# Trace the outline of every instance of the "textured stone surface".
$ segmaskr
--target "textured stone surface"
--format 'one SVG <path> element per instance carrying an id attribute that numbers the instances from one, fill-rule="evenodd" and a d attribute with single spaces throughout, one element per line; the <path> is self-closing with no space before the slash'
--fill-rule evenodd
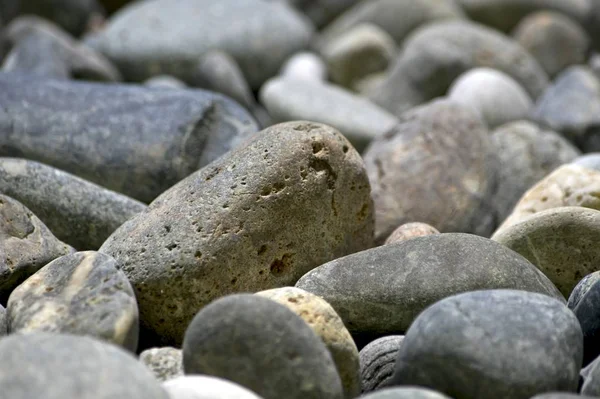
<path id="1" fill-rule="evenodd" d="M 389 385 L 390 380 L 393 373 L 398 352 L 405 336 L 397 335 L 394 336 L 388 336 L 380 338 L 366 345 L 359 353 L 360 363 L 360 369 L 361 387 L 363 394 L 378 390 Z"/>
<path id="2" fill-rule="evenodd" d="M 170 380 L 162 385 L 172 399 L 262 399 L 251 391 L 232 382 L 222 379 L 214 377 L 196 375 L 180 377 Z"/>
<path id="3" fill-rule="evenodd" d="M 57 239 L 45 225 L 28 209 L 17 201 L 5 195 L 0 194 L 0 254 L 0 299 L 4 302 L 12 290 L 19 284 L 45 265 L 58 257 L 74 252 L 72 248 Z"/>
<path id="4" fill-rule="evenodd" d="M 346 399 L 353 399 L 360 394 L 359 363 L 359 355 L 356 345 L 341 319 L 332 307 L 324 300 L 315 295 L 295 287 L 284 287 L 259 292 L 256 294 L 278 302 L 287 307 L 302 318 L 322 340 L 331 354 L 342 382 Z"/>
<path id="5" fill-rule="evenodd" d="M 339 130 L 353 145 L 360 152 L 367 146 L 370 141 L 382 135 L 397 124 L 397 118 L 385 110 L 367 100 L 340 87 L 320 82 L 311 82 L 304 80 L 285 78 L 275 78 L 268 81 L 261 90 L 260 99 L 273 119 L 279 122 L 302 120 L 312 121 L 327 124 Z"/>
<path id="6" fill-rule="evenodd" d="M 107 85 L 38 79 L 18 74 L 1 74 L 0 79 L 0 155 L 26 158 L 46 163 L 142 201 L 150 201 L 178 181 L 219 157 L 257 130 L 255 123 L 244 109 L 222 96 L 204 91 L 156 90 L 128 85 Z"/>
<path id="7" fill-rule="evenodd" d="M 529 398 L 536 394 L 551 391 L 576 392 L 583 352 L 581 327 L 573 314 L 563 303 L 545 295 L 513 290 L 492 290 L 465 293 L 444 299 L 430 307 L 417 318 L 408 331 L 399 352 L 392 382 L 399 385 L 417 385 L 431 388 L 456 398 Z"/>
<path id="8" fill-rule="evenodd" d="M 495 176 L 495 165 L 487 129 L 474 111 L 446 100 L 438 100 L 407 112 L 400 119 L 400 123 L 386 134 L 373 141 L 363 155 L 371 184 L 376 213 L 376 242 L 382 242 L 401 224 L 416 221 L 427 223 L 442 232 L 471 232 L 482 235 L 489 235 L 493 228 L 492 214 L 486 210 L 487 194 L 491 189 Z"/>
<path id="9" fill-rule="evenodd" d="M 565 301 L 549 279 L 523 257 L 492 241 L 478 236 L 456 233 L 448 233 L 421 237 L 399 243 L 378 247 L 331 261 L 309 272 L 300 279 L 296 286 L 321 297 L 331 304 L 344 321 L 351 333 L 398 334 L 406 331 L 416 316 L 428 306 L 443 298 L 457 293 L 483 289 L 509 288 L 542 293 Z"/>
<path id="10" fill-rule="evenodd" d="M 266 399 L 287 398 L 323 398 L 338 399 L 343 397 L 342 386 L 331 355 L 321 340 L 302 319 L 286 307 L 266 298 L 255 295 L 239 294 L 221 298 L 208 305 L 196 315 L 186 331 L 183 347 L 183 361 L 185 373 L 210 375 L 230 380 L 250 389 Z"/>
<path id="11" fill-rule="evenodd" d="M 148 349 L 140 353 L 139 359 L 153 374 L 158 381 L 166 381 L 178 377 L 183 376 L 183 368 L 182 357 L 183 357 L 181 349 L 170 347 L 162 347 Z"/>
<path id="12" fill-rule="evenodd" d="M 146 208 L 142 203 L 57 169 L 37 162 L 14 158 L 0 158 L 0 191 L 22 203 L 38 216 L 59 239 L 80 250 L 98 249 L 106 239 L 123 223 Z"/>
<path id="13" fill-rule="evenodd" d="M 167 343 L 181 341 L 185 329 L 197 310 L 215 298 L 234 292 L 252 292 L 294 284 L 303 274 L 324 262 L 371 247 L 373 243 L 373 211 L 369 184 L 362 160 L 346 139 L 331 127 L 307 122 L 294 122 L 274 126 L 259 133 L 242 148 L 232 151 L 207 167 L 195 173 L 167 191 L 151 204 L 148 210 L 125 223 L 107 241 L 100 249 L 117 259 L 133 285 L 140 305 L 141 322 L 160 334 Z"/>
<path id="14" fill-rule="evenodd" d="M 506 227 L 494 234 L 493 239 L 525 257 L 546 275 L 556 286 L 567 299 L 577 283 L 586 275 L 597 270 L 597 266 L 600 261 L 600 248 L 595 244 L 600 238 L 600 211 L 579 207 L 560 207 L 539 212 L 513 225 Z"/>
<path id="15" fill-rule="evenodd" d="M 83 399 L 125 398 L 134 399 L 170 399 L 166 393 L 148 370 L 130 354 L 116 346 L 88 337 L 47 333 L 34 333 L 30 334 L 14 334 L 0 340 L 0 355 L 3 360 L 0 366 L 0 382 L 3 396 L 18 399 L 42 398 L 51 399 L 78 398 Z"/>
<path id="16" fill-rule="evenodd" d="M 424 223 L 414 222 L 412 223 L 407 223 L 400 226 L 390 234 L 390 236 L 386 239 L 385 244 L 389 244 L 404 241 L 413 238 L 435 234 L 439 234 L 439 231 L 433 227 Z"/>
<path id="17" fill-rule="evenodd" d="M 79 252 L 61 257 L 49 263 L 26 280 L 11 293 L 7 307 L 9 333 L 49 332 L 90 336 L 102 339 L 124 347 L 134 353 L 137 349 L 139 329 L 138 308 L 132 288 L 124 274 L 118 270 L 116 261 L 107 255 L 91 251 Z"/>
<path id="18" fill-rule="evenodd" d="M 153 75 L 166 73 L 186 81 L 200 57 L 213 49 L 219 49 L 228 53 L 237 61 L 253 89 L 257 89 L 268 78 L 276 73 L 286 58 L 307 46 L 314 28 L 292 8 L 279 2 L 263 0 L 222 0 L 218 2 L 211 0 L 156 0 L 136 3 L 113 16 L 104 31 L 87 41 L 90 45 L 103 53 L 116 64 L 128 80 L 143 80 Z"/>
<path id="19" fill-rule="evenodd" d="M 444 395 L 429 389 L 418 387 L 397 387 L 393 388 L 389 388 L 359 397 L 362 399 L 450 399 Z"/>
<path id="20" fill-rule="evenodd" d="M 548 77 L 535 58 L 528 53 L 516 42 L 497 31 L 475 23 L 463 21 L 432 23 L 417 30 L 405 41 L 404 50 L 391 68 L 390 75 L 377 92 L 371 96 L 381 106 L 397 114 L 444 94 L 456 78 L 467 70 L 478 67 L 486 67 L 495 69 L 505 73 L 517 81 L 534 100 L 541 94 L 548 84 Z"/>

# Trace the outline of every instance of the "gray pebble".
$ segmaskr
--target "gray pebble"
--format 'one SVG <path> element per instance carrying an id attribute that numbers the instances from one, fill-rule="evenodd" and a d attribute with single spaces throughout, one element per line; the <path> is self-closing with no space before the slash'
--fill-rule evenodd
<path id="1" fill-rule="evenodd" d="M 582 279 L 581 279 L 571 293 L 568 299 L 568 306 L 571 310 L 575 309 L 582 299 L 596 282 L 600 281 L 600 271 L 596 271 L 587 275 Z"/>
<path id="2" fill-rule="evenodd" d="M 2 306 L 0 304 L 0 337 L 4 336 L 8 334 L 8 323 L 6 309 Z"/>
<path id="3" fill-rule="evenodd" d="M 449 397 L 429 389 L 420 387 L 410 387 L 402 387 L 388 388 L 359 397 L 362 399 L 450 399 Z"/>
<path id="4" fill-rule="evenodd" d="M 597 153 L 592 153 L 584 154 L 574 159 L 571 163 L 577 165 L 593 170 L 600 171 L 600 152 L 595 152 Z"/>
<path id="5" fill-rule="evenodd" d="M 150 348 L 140 353 L 139 359 L 145 366 L 149 368 L 157 380 L 162 381 L 167 381 L 178 377 L 183 376 L 183 364 L 182 357 L 183 357 L 181 349 L 171 347 Z"/>
<path id="6" fill-rule="evenodd" d="M 220 378 L 208 376 L 194 375 L 180 377 L 170 380 L 162 385 L 169 395 L 171 399 L 262 399 L 251 391 L 235 383 Z"/>
<path id="7" fill-rule="evenodd" d="M 325 63 L 317 54 L 309 52 L 299 52 L 290 57 L 283 65 L 280 71 L 280 76 L 287 78 L 292 78 L 296 80 L 305 80 L 317 82 L 321 82 L 325 80 L 327 76 L 327 67 Z"/>
<path id="8" fill-rule="evenodd" d="M 186 84 L 180 80 L 172 76 L 168 75 L 157 75 L 145 81 L 144 84 L 147 87 L 157 89 L 183 89 L 188 88 Z"/>
<path id="9" fill-rule="evenodd" d="M 405 336 L 399 335 L 394 336 L 388 336 L 380 338 L 366 345 L 359 353 L 360 367 L 361 389 L 363 393 L 367 393 L 378 390 L 389 385 L 390 380 L 393 373 L 398 352 Z"/>

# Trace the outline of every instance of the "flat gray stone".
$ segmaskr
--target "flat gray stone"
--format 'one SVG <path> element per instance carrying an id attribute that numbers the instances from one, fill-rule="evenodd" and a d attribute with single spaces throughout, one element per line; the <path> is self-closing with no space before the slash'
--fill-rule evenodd
<path id="1" fill-rule="evenodd" d="M 291 286 L 305 273 L 324 262 L 371 247 L 373 243 L 373 210 L 369 184 L 362 159 L 341 134 L 328 126 L 307 122 L 294 122 L 270 127 L 254 136 L 244 147 L 231 152 L 185 179 L 164 193 L 151 204 L 147 210 L 125 223 L 105 242 L 100 251 L 115 257 L 134 286 L 139 304 L 142 324 L 158 334 L 165 344 L 180 343 L 185 329 L 197 311 L 214 299 L 234 292 L 255 292 L 276 287 Z"/>
<path id="2" fill-rule="evenodd" d="M 399 335 L 393 335 L 380 338 L 366 345 L 359 353 L 361 386 L 362 393 L 364 394 L 379 390 L 389 385 L 393 373 L 398 352 L 405 336 Z"/>
<path id="3" fill-rule="evenodd" d="M 238 294 L 220 298 L 204 308 L 196 315 L 186 331 L 183 346 L 183 361 L 185 374 L 202 374 L 224 378 L 250 389 L 266 399 L 297 398 L 342 399 L 343 395 L 342 385 L 333 360 L 324 343 L 300 317 L 286 307 L 269 299 L 249 294 Z"/>
<path id="4" fill-rule="evenodd" d="M 537 394 L 552 391 L 576 392 L 583 353 L 582 332 L 576 317 L 563 303 L 546 295 L 514 290 L 491 290 L 464 293 L 441 300 L 420 314 L 407 332 L 397 358 L 395 371 L 392 381 L 394 385 L 417 385 L 430 388 L 453 397 L 468 398 L 528 398 Z"/>
<path id="5" fill-rule="evenodd" d="M 170 380 L 162 385 L 165 390 L 169 393 L 171 399 L 262 399 L 251 391 L 241 386 L 230 381 L 215 377 L 194 375 L 183 376 Z"/>
<path id="6" fill-rule="evenodd" d="M 96 252 L 79 252 L 61 257 L 47 264 L 17 287 L 10 295 L 7 306 L 8 326 L 10 334 L 19 333 L 48 332 L 89 336 L 99 338 L 121 346 L 133 352 L 137 350 L 139 329 L 138 308 L 132 288 L 124 274 L 117 269 L 118 265 L 112 257 Z"/>
<path id="7" fill-rule="evenodd" d="M 397 387 L 393 388 L 388 388 L 359 397 L 362 399 L 450 399 L 449 397 L 429 389 L 418 387 Z"/>
<path id="8" fill-rule="evenodd" d="M 183 355 L 181 349 L 171 347 L 150 348 L 140 353 L 139 360 L 152 372 L 156 379 L 162 382 L 183 376 Z"/>
<path id="9" fill-rule="evenodd" d="M 473 235 L 458 233 L 448 233 L 415 238 L 407 241 L 374 248 L 331 261 L 308 272 L 297 282 L 296 286 L 323 298 L 331 305 L 342 318 L 351 333 L 390 335 L 403 333 L 424 309 L 442 298 L 459 293 L 482 289 L 494 289 L 507 288 L 542 293 L 566 302 L 560 293 L 547 277 L 523 257 L 501 245 L 490 240 Z"/>
<path id="10" fill-rule="evenodd" d="M 27 158 L 48 164 L 108 188 L 148 203 L 172 185 L 223 154 L 257 131 L 256 123 L 243 108 L 221 95 L 199 90 L 157 90 L 131 85 L 109 85 L 40 79 L 20 74 L 0 74 L 0 156 Z"/>

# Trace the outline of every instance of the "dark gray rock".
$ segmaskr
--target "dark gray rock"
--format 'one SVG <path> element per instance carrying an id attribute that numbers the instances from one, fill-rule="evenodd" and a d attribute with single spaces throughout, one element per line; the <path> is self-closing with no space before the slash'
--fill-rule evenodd
<path id="1" fill-rule="evenodd" d="M 130 354 L 116 346 L 93 338 L 62 334 L 41 333 L 14 334 L 0 340 L 0 356 L 3 360 L 0 366 L 0 384 L 2 388 L 2 398 L 23 399 L 39 398 L 52 399 L 64 399 L 68 398 L 91 399 L 121 398 L 136 399 L 168 399 L 169 397 L 149 371 Z"/>
<path id="2" fill-rule="evenodd" d="M 600 272 L 594 272 L 583 278 L 577 285 L 569 297 L 568 306 L 573 311 L 580 323 L 583 332 L 584 340 L 584 351 L 583 366 L 585 367 L 600 355 L 600 308 L 598 305 L 600 302 Z"/>
<path id="3" fill-rule="evenodd" d="M 370 343 L 359 352 L 361 388 L 363 393 L 367 393 L 378 390 L 388 385 L 394 370 L 397 354 L 405 336 L 397 335 L 395 336 L 387 336 L 376 340 Z"/>
<path id="4" fill-rule="evenodd" d="M 163 388 L 167 391 L 172 399 L 262 399 L 251 391 L 235 383 L 220 378 L 200 375 L 191 375 L 176 378 L 168 381 L 162 384 Z"/>
<path id="5" fill-rule="evenodd" d="M 61 256 L 75 252 L 72 248 L 57 239 L 45 225 L 28 209 L 17 201 L 5 195 L 0 194 L 0 251 L 1 255 L 0 260 L 0 300 L 4 303 L 11 291 L 19 284 L 48 263 Z"/>
<path id="6" fill-rule="evenodd" d="M 596 271 L 587 275 L 582 279 L 578 283 L 571 293 L 568 299 L 568 307 L 573 310 L 580 302 L 590 289 L 593 286 L 600 280 L 600 271 Z"/>
<path id="7" fill-rule="evenodd" d="M 157 198 L 146 211 L 125 223 L 107 240 L 100 250 L 115 257 L 134 286 L 140 307 L 141 323 L 160 335 L 165 344 L 180 343 L 185 329 L 197 311 L 214 299 L 229 293 L 250 292 L 292 285 L 305 273 L 324 262 L 371 247 L 373 243 L 373 210 L 368 179 L 360 156 L 340 133 L 328 126 L 307 122 L 294 122 L 273 126 L 259 133 L 242 148 L 231 152 L 180 182 Z"/>
<path id="8" fill-rule="evenodd" d="M 403 51 L 391 68 L 389 76 L 371 97 L 379 104 L 397 115 L 413 107 L 445 94 L 453 81 L 460 75 L 470 69 L 478 67 L 486 67 L 495 69 L 505 73 L 517 81 L 534 100 L 541 94 L 548 84 L 548 77 L 535 58 L 513 40 L 497 31 L 475 23 L 463 21 L 434 23 L 424 26 L 413 33 L 405 42 Z"/>
<path id="9" fill-rule="evenodd" d="M 478 236 L 459 233 L 447 233 L 416 238 L 406 241 L 374 248 L 331 261 L 310 271 L 297 282 L 296 286 L 323 298 L 330 303 L 343 320 L 351 333 L 392 334 L 403 333 L 422 310 L 441 299 L 458 293 L 482 289 L 494 289 L 507 288 L 542 293 L 566 302 L 554 285 L 535 266 L 519 255 L 499 244 Z"/>
<path id="10" fill-rule="evenodd" d="M 558 392 L 554 392 L 556 393 L 550 392 L 552 393 L 545 393 L 537 395 L 536 395 L 530 399 L 593 399 L 593 397 L 580 395 L 574 393 Z"/>
<path id="11" fill-rule="evenodd" d="M 0 191 L 22 203 L 38 216 L 59 239 L 80 250 L 98 249 L 107 238 L 124 222 L 147 208 L 143 203 L 109 190 L 65 172 L 37 162 L 15 158 L 0 158 Z"/>
<path id="12" fill-rule="evenodd" d="M 343 398 L 342 385 L 333 360 L 328 350 L 321 340 L 303 320 L 288 308 L 269 299 L 247 294 L 239 294 L 220 298 L 204 308 L 196 315 L 186 331 L 183 346 L 183 361 L 185 373 L 210 375 L 230 380 L 250 389 L 266 399 L 291 398 L 319 398 L 326 399 Z"/>
<path id="13" fill-rule="evenodd" d="M 4 30 L 4 38 L 12 48 L 2 65 L 2 71 L 7 72 L 20 72 L 42 77 L 61 79 L 75 78 L 84 80 L 105 81 L 117 81 L 121 79 L 119 71 L 102 55 L 79 43 L 72 37 L 53 24 L 37 17 L 31 16 L 24 16 L 16 19 Z"/>
<path id="14" fill-rule="evenodd" d="M 451 399 L 446 396 L 432 390 L 420 387 L 397 387 L 395 388 L 389 388 L 365 395 L 360 397 L 360 399 Z"/>
<path id="15" fill-rule="evenodd" d="M 333 20 L 346 10 L 356 4 L 360 2 L 360 0 L 270 0 L 275 1 L 286 2 L 303 12 L 317 27 L 321 28 L 326 26 Z"/>
<path id="16" fill-rule="evenodd" d="M 232 56 L 238 63 L 251 87 L 257 90 L 266 79 L 276 74 L 283 62 L 294 53 L 307 47 L 313 33 L 313 25 L 288 5 L 266 0 L 222 0 L 218 2 L 211 0 L 154 0 L 134 3 L 112 17 L 103 31 L 87 40 L 90 45 L 103 53 L 115 63 L 128 80 L 144 80 L 156 74 L 169 74 L 188 82 L 191 74 L 201 56 L 215 49 L 221 50 Z"/>
<path id="17" fill-rule="evenodd" d="M 183 375 L 183 355 L 181 349 L 170 347 L 161 347 L 148 349 L 139 354 L 139 359 L 153 374 L 158 381 L 166 381 Z"/>
<path id="18" fill-rule="evenodd" d="M 447 100 L 438 100 L 414 109 L 401 116 L 399 124 L 385 134 L 374 140 L 366 150 L 363 156 L 371 184 L 376 213 L 376 241 L 382 243 L 399 225 L 414 221 L 426 223 L 443 232 L 465 232 L 486 235 L 491 234 L 494 225 L 493 216 L 489 211 L 488 196 L 494 184 L 496 165 L 487 128 L 475 111 Z"/>
<path id="19" fill-rule="evenodd" d="M 105 340 L 123 347 L 133 352 L 137 349 L 139 329 L 138 307 L 130 284 L 114 259 L 104 254 L 90 251 L 75 253 L 58 258 L 42 268 L 17 287 L 10 295 L 7 307 L 9 333 L 49 332 L 90 336 Z"/>
<path id="20" fill-rule="evenodd" d="M 412 324 L 399 351 L 392 383 L 399 385 L 417 385 L 434 389 L 453 397 L 466 398 L 502 398 L 527 399 L 536 394 L 552 391 L 576 392 L 583 353 L 582 334 L 578 321 L 571 311 L 559 301 L 545 295 L 515 290 L 491 290 L 464 293 L 441 300 L 424 311 Z"/>
<path id="21" fill-rule="evenodd" d="M 220 95 L 199 90 L 156 90 L 130 85 L 108 85 L 39 79 L 19 74 L 0 74 L 0 155 L 26 158 L 46 163 L 142 201 L 148 202 L 180 180 L 227 152 L 256 131 L 257 127 L 246 111 L 230 100 Z"/>

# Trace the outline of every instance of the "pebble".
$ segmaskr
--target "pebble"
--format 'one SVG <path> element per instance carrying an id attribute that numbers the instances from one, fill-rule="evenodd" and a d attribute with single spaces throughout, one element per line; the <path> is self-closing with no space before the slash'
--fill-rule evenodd
<path id="1" fill-rule="evenodd" d="M 592 362 L 589 366 L 582 370 L 582 376 L 584 373 L 584 380 L 583 385 L 580 392 L 581 395 L 584 395 L 596 397 L 600 396 L 600 362 L 598 357 L 596 360 Z"/>
<path id="2" fill-rule="evenodd" d="M 417 385 L 434 389 L 451 397 L 470 398 L 528 398 L 537 394 L 552 391 L 576 392 L 583 353 L 582 334 L 578 321 L 571 311 L 561 302 L 545 295 L 515 290 L 490 290 L 465 293 L 443 299 L 422 312 L 408 330 L 398 355 L 392 382 L 396 385 Z M 453 359 L 449 363 L 440 359 Z"/>
<path id="3" fill-rule="evenodd" d="M 296 283 L 297 287 L 312 293 L 326 300 L 340 316 L 352 334 L 390 335 L 404 333 L 418 314 L 428 306 L 445 297 L 463 292 L 484 289 L 509 288 L 541 293 L 566 301 L 551 281 L 522 256 L 491 240 L 473 235 L 458 233 L 448 233 L 415 238 L 407 241 L 374 248 L 331 261 L 308 272 Z"/>
<path id="4" fill-rule="evenodd" d="M 158 89 L 183 89 L 188 88 L 186 84 L 180 80 L 172 76 L 168 75 L 157 75 L 145 81 L 144 84 L 146 87 Z"/>
<path id="5" fill-rule="evenodd" d="M 583 366 L 585 367 L 600 355 L 600 345 L 597 338 L 600 333 L 600 310 L 597 305 L 600 300 L 600 285 L 598 282 L 600 279 L 600 272 L 594 272 L 583 278 L 577 285 L 569 297 L 568 306 L 574 313 L 579 321 L 583 332 L 584 340 L 584 349 Z"/>
<path id="6" fill-rule="evenodd" d="M 139 356 L 139 360 L 152 372 L 156 379 L 162 382 L 183 376 L 183 357 L 181 349 L 170 347 L 163 347 L 159 348 L 152 348 L 142 351 Z"/>
<path id="7" fill-rule="evenodd" d="M 356 398 L 360 393 L 359 364 L 359 353 L 357 347 L 342 320 L 332 307 L 324 300 L 317 296 L 298 288 L 292 287 L 284 287 L 259 292 L 255 294 L 275 301 L 287 307 L 303 319 L 321 339 L 331 354 L 342 382 L 346 399 Z"/>
<path id="8" fill-rule="evenodd" d="M 184 376 L 176 378 L 162 384 L 163 388 L 167 391 L 171 399 L 262 399 L 248 389 L 244 388 L 237 384 L 223 379 L 207 376 L 193 375 L 191 376 Z"/>
<path id="9" fill-rule="evenodd" d="M 393 335 L 380 338 L 371 342 L 362 349 L 359 354 L 360 362 L 360 371 L 361 385 L 363 394 L 379 390 L 388 386 L 394 369 L 398 352 L 405 336 L 399 335 Z"/>
<path id="10" fill-rule="evenodd" d="M 406 241 L 406 240 L 422 236 L 426 236 L 440 233 L 436 228 L 424 223 L 415 222 L 411 223 L 407 223 L 400 226 L 390 234 L 390 236 L 386 239 L 385 244 L 391 244 L 397 242 Z"/>
<path id="11" fill-rule="evenodd" d="M 331 355 L 321 340 L 303 320 L 285 306 L 263 297 L 247 294 L 237 294 L 220 298 L 204 308 L 195 316 L 186 331 L 183 346 L 183 365 L 186 374 L 204 374 L 226 379 L 239 384 L 255 392 L 266 399 L 289 398 L 311 398 L 334 399 L 343 397 L 342 386 Z"/>
<path id="12" fill-rule="evenodd" d="M 516 41 L 534 56 L 549 76 L 554 77 L 567 67 L 573 64 L 584 64 L 590 45 L 590 41 L 584 29 L 575 21 L 561 13 L 549 11 L 540 11 L 529 15 L 521 21 L 512 34 Z"/>
<path id="13" fill-rule="evenodd" d="M 307 122 L 294 122 L 273 126 L 259 133 L 241 149 L 229 153 L 210 165 L 189 176 L 157 198 L 146 211 L 123 224 L 104 244 L 99 250 L 116 258 L 132 283 L 140 306 L 141 322 L 161 337 L 164 344 L 180 343 L 185 329 L 197 310 L 214 299 L 234 292 L 251 292 L 292 285 L 309 270 L 332 259 L 369 248 L 373 245 L 373 211 L 368 179 L 360 156 L 340 133 L 328 126 Z"/>
<path id="14" fill-rule="evenodd" d="M 587 275 L 582 279 L 578 283 L 571 293 L 568 299 L 568 307 L 573 310 L 577 306 L 578 306 L 582 299 L 596 282 L 600 280 L 600 271 L 597 271 Z"/>
<path id="15" fill-rule="evenodd" d="M 0 156 L 21 157 L 45 163 L 141 201 L 149 202 L 164 191 L 199 168 L 211 162 L 257 131 L 257 127 L 251 116 L 241 107 L 225 97 L 205 91 L 157 90 L 130 85 L 86 83 L 40 79 L 20 74 L 0 74 Z"/>
<path id="16" fill-rule="evenodd" d="M 134 352 L 137 350 L 139 329 L 138 308 L 132 288 L 124 274 L 118 270 L 118 265 L 115 260 L 108 256 L 94 251 L 79 252 L 61 257 L 47 264 L 18 286 L 10 295 L 7 307 L 9 333 L 53 332 L 58 333 L 90 336 L 105 340 Z"/>
<path id="17" fill-rule="evenodd" d="M 473 110 L 447 100 L 436 100 L 403 114 L 394 128 L 372 142 L 363 155 L 371 184 L 376 216 L 376 241 L 381 244 L 401 224 L 416 221 L 427 223 L 442 232 L 457 231 L 488 235 L 493 231 L 493 219 L 487 209 L 487 195 L 491 190 L 495 172 L 495 161 L 492 155 L 489 134 L 485 125 Z"/>
<path id="18" fill-rule="evenodd" d="M 394 388 L 388 388 L 359 397 L 362 399 L 451 399 L 446 396 L 432 390 L 420 387 L 398 387 Z"/>
<path id="19" fill-rule="evenodd" d="M 30 334 L 13 334 L 0 340 L 0 356 L 3 360 L 0 365 L 0 384 L 2 388 L 2 398 L 21 399 L 41 398 L 48 399 L 64 399 L 68 398 L 89 399 L 123 398 L 134 399 L 170 399 L 149 371 L 134 358 L 131 354 L 116 346 L 93 338 L 65 334 L 45 333 L 32 333 Z"/>
<path id="20" fill-rule="evenodd" d="M 525 90 L 513 79 L 505 73 L 489 68 L 474 68 L 464 73 L 454 81 L 448 91 L 448 98 L 455 102 L 469 107 L 477 112 L 487 124 L 491 130 L 503 124 L 528 117 L 533 107 L 533 102 Z"/>
<path id="21" fill-rule="evenodd" d="M 292 78 L 295 80 L 303 80 L 315 82 L 323 82 L 327 77 L 327 67 L 324 61 L 317 54 L 309 52 L 298 52 L 288 59 L 281 68 L 280 75 L 285 78 Z"/>
<path id="22" fill-rule="evenodd" d="M 304 120 L 327 124 L 339 130 L 360 153 L 374 139 L 382 135 L 392 128 L 399 121 L 393 115 L 366 99 L 340 87 L 326 83 L 286 78 L 275 78 L 265 83 L 260 92 L 260 100 L 272 118 L 277 122 Z"/>
<path id="23" fill-rule="evenodd" d="M 579 165 L 588 169 L 597 170 L 595 171 L 600 171 L 600 152 L 594 152 L 585 154 L 578 157 L 570 163 L 575 165 Z"/>
<path id="24" fill-rule="evenodd" d="M 74 249 L 56 238 L 37 216 L 19 202 L 5 195 L 0 194 L 0 246 L 2 250 L 0 260 L 0 300 L 4 303 L 13 289 L 45 265 L 55 259 L 74 252 Z"/>

